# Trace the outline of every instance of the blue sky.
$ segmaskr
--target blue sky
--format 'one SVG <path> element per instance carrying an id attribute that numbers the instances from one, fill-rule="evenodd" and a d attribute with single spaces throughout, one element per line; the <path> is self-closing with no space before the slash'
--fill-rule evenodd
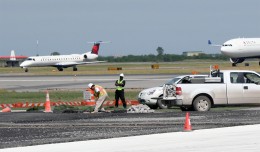
<path id="1" fill-rule="evenodd" d="M 112 41 L 112 43 L 102 45 L 100 49 L 100 54 L 104 56 L 113 55 L 121 56 L 126 55 L 157 54 L 156 49 L 159 46 L 163 48 L 165 53 L 176 54 L 180 54 L 185 51 L 203 51 L 207 53 L 220 53 L 219 48 L 207 46 L 207 40 L 210 39 L 215 43 L 221 44 L 229 39 L 240 37 L 260 37 L 260 0 L 217 0 L 213 1 L 207 0 L 0 0 L 0 55 L 9 55 L 11 50 L 15 50 L 17 55 L 25 55 L 30 56 L 38 54 L 43 55 L 48 55 L 52 52 L 57 51 L 63 54 L 70 54 L 83 53 L 91 49 L 92 45 L 87 43 L 89 41 Z M 39 41 L 38 48 L 36 43 L 37 39 Z"/>

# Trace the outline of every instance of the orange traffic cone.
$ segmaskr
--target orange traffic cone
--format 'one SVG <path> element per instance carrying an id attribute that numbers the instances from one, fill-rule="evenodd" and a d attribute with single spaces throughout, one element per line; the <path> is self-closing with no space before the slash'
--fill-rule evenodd
<path id="1" fill-rule="evenodd" d="M 2 112 L 11 112 L 11 108 L 9 107 L 4 107 L 6 108 L 2 109 Z"/>
<path id="2" fill-rule="evenodd" d="M 52 112 L 51 107 L 51 105 L 48 91 L 46 91 L 46 98 L 45 107 L 45 111 L 43 112 Z"/>
<path id="3" fill-rule="evenodd" d="M 189 116 L 189 112 L 187 112 L 186 115 L 185 123 L 184 127 L 184 131 L 192 131 L 192 129 Z"/>

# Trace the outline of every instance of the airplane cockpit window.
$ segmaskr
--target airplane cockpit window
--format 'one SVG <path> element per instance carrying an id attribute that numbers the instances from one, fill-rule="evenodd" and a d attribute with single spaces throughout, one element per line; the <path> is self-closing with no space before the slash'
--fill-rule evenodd
<path id="1" fill-rule="evenodd" d="M 25 59 L 29 61 L 30 60 L 34 60 L 32 58 L 29 58 Z"/>
<path id="2" fill-rule="evenodd" d="M 232 46 L 232 44 L 224 44 L 221 46 Z"/>

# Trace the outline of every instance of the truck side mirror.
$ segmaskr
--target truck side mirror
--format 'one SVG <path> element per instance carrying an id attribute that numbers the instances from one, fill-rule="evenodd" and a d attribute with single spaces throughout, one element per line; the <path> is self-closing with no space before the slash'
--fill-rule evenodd
<path id="1" fill-rule="evenodd" d="M 219 69 L 211 71 L 211 76 L 214 77 L 219 77 L 220 73 Z"/>

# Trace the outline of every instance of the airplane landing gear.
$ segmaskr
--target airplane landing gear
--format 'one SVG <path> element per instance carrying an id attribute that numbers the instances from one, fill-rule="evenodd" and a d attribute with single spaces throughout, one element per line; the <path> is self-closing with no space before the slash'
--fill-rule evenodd
<path id="1" fill-rule="evenodd" d="M 63 71 L 63 68 L 61 67 L 56 68 L 60 71 Z"/>
<path id="2" fill-rule="evenodd" d="M 78 70 L 77 67 L 73 67 L 73 71 L 77 71 Z"/>
<path id="3" fill-rule="evenodd" d="M 236 63 L 232 63 L 232 67 L 236 67 Z"/>
<path id="4" fill-rule="evenodd" d="M 26 67 L 25 72 L 28 72 L 28 69 Z"/>

